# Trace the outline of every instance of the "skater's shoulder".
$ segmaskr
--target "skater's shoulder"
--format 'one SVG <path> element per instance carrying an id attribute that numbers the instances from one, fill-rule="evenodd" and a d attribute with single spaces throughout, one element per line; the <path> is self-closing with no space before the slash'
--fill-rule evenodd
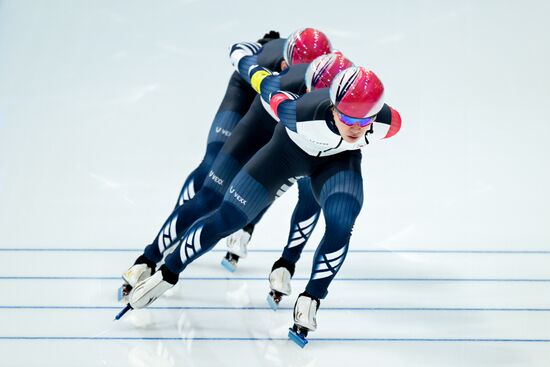
<path id="1" fill-rule="evenodd" d="M 265 67 L 273 71 L 281 71 L 281 63 L 284 59 L 283 54 L 283 50 L 286 39 L 281 38 L 272 40 L 263 45 L 259 52 L 257 56 L 258 65 Z"/>
<path id="2" fill-rule="evenodd" d="M 306 89 L 305 76 L 308 64 L 296 64 L 298 65 L 293 65 L 284 70 L 280 75 L 280 82 L 281 90 L 285 90 L 290 91 L 299 95 L 302 95 L 306 93 Z"/>
<path id="3" fill-rule="evenodd" d="M 332 104 L 329 97 L 329 92 L 328 88 L 321 88 L 305 94 L 298 100 L 296 108 L 297 112 L 297 121 L 321 120 L 325 120 L 327 113 L 331 108 Z"/>

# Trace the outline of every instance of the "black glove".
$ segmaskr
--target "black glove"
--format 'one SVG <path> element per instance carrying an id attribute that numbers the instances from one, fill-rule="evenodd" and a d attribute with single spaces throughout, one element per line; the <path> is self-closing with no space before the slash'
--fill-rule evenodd
<path id="1" fill-rule="evenodd" d="M 268 42 L 275 39 L 279 39 L 280 37 L 280 33 L 276 31 L 272 30 L 268 33 L 264 34 L 264 36 L 260 39 L 257 42 L 263 45 Z"/>

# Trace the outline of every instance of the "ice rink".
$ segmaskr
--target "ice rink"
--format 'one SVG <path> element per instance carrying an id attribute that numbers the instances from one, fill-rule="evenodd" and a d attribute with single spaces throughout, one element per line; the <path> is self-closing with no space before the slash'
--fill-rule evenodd
<path id="1" fill-rule="evenodd" d="M 0 0 L 0 367 L 131 366 L 236 366 L 509 367 L 549 367 L 550 363 L 550 176 L 548 167 L 550 128 L 547 106 L 550 95 L 550 28 L 547 22 L 550 4 L 543 1 L 302 1 L 278 5 L 272 2 L 195 0 L 145 1 Z M 276 202 L 255 231 L 248 256 L 233 275 L 218 265 L 225 251 L 224 242 L 187 269 L 174 289 L 147 309 L 131 312 L 118 322 L 112 319 L 123 306 L 115 300 L 121 274 L 155 235 L 173 207 L 184 179 L 202 159 L 208 130 L 232 70 L 226 51 L 231 42 L 254 41 L 273 28 L 284 36 L 307 25 L 321 29 L 334 45 L 357 64 L 374 69 L 385 85 L 387 103 L 400 112 L 404 123 L 398 136 L 362 150 L 366 201 L 354 229 L 347 260 L 317 313 L 319 327 L 303 350 L 287 339 L 294 301 L 308 280 L 314 250 L 324 232 L 321 220 L 293 277 L 293 295 L 284 299 L 278 312 L 267 307 L 268 274 L 286 241 L 290 218 L 297 196 L 294 188 Z"/>

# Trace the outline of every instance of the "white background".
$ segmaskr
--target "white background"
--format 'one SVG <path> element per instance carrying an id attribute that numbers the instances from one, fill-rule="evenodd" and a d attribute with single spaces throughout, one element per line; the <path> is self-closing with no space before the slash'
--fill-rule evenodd
<path id="1" fill-rule="evenodd" d="M 333 45 L 357 64 L 372 68 L 385 83 L 387 103 L 400 112 L 404 125 L 399 135 L 364 150 L 365 204 L 354 231 L 350 248 L 361 250 L 494 251 L 543 251 L 528 255 L 459 255 L 370 255 L 349 253 L 347 275 L 359 277 L 449 277 L 550 278 L 547 253 L 550 249 L 548 147 L 550 128 L 547 106 L 550 95 L 550 29 L 546 22 L 550 7 L 545 1 L 337 1 L 308 1 L 285 3 L 250 1 L 62 1 L 0 0 L 0 248 L 139 249 L 151 241 L 175 203 L 182 182 L 202 158 L 209 126 L 223 95 L 231 70 L 226 47 L 236 41 L 254 41 L 273 28 L 284 36 L 305 25 L 319 28 L 329 36 Z M 403 344 L 322 343 L 323 354 L 312 345 L 296 360 L 284 360 L 293 347 L 276 341 L 262 343 L 263 348 L 283 348 L 272 355 L 248 343 L 225 344 L 229 352 L 214 342 L 195 345 L 195 354 L 185 354 L 177 343 L 164 346 L 179 356 L 171 365 L 205 365 L 219 351 L 248 357 L 240 362 L 220 355 L 216 362 L 308 366 L 332 365 L 332 358 L 374 360 L 378 366 L 434 365 L 481 366 L 495 365 L 548 366 L 548 344 L 518 344 L 520 358 L 502 354 L 511 344 L 489 348 L 475 343 Z M 59 324 L 72 326 L 63 335 L 89 336 L 106 328 L 100 321 L 116 312 L 80 311 L 82 318 L 100 329 L 79 329 L 65 312 L 0 309 L 0 343 L 7 365 L 31 365 L 37 361 L 21 351 L 38 350 L 45 353 L 40 365 L 65 365 L 60 356 L 65 341 L 20 341 L 12 337 L 33 335 L 32 323 L 42 336 L 52 334 L 40 323 L 58 317 Z M 326 311 L 318 336 L 337 338 L 349 336 L 342 328 L 365 338 L 389 325 L 399 329 L 414 319 L 420 329 L 435 327 L 434 337 L 550 339 L 547 312 L 530 313 L 502 333 L 482 326 L 454 335 L 438 319 L 442 314 L 398 315 L 362 326 L 363 313 L 346 315 L 354 321 L 341 324 Z M 5 251 L 0 254 L 2 276 L 118 276 L 134 259 L 136 252 L 88 256 L 82 253 Z M 0 280 L 0 305 L 116 305 L 111 298 L 118 281 L 66 285 Z M 518 283 L 478 302 L 485 283 L 471 299 L 440 284 L 427 291 L 422 308 L 444 295 L 451 306 L 506 307 L 517 298 L 523 301 L 513 307 L 549 307 L 549 289 L 547 283 Z M 256 230 L 252 246 L 257 249 L 277 249 L 283 247 L 296 194 L 293 189 L 276 203 Z M 79 365 L 148 365 L 143 354 L 126 355 L 116 343 L 96 341 L 91 349 L 86 341 L 72 341 L 70 347 L 83 352 Z M 372 307 L 364 292 L 336 282 L 331 288 L 337 305 Z M 255 254 L 243 266 L 243 275 L 265 277 L 277 253 Z M 227 276 L 217 265 L 222 252 L 207 255 L 197 267 L 196 274 Z M 220 323 L 199 316 L 191 329 L 213 338 Z M 385 301 L 384 306 L 404 306 L 417 283 L 397 286 L 395 303 Z M 243 316 L 244 323 L 227 327 L 226 333 L 238 336 L 262 325 L 261 317 L 254 323 Z M 265 283 L 253 281 L 248 291 L 252 304 L 264 306 Z M 270 317 L 282 330 L 275 337 L 284 339 L 291 313 Z M 509 314 L 482 314 L 490 325 L 513 319 Z M 465 348 L 474 352 L 466 363 L 451 357 Z M 308 249 L 313 249 L 323 233 L 321 221 Z M 300 263 L 299 273 L 307 278 L 310 256 Z M 34 288 L 33 303 L 17 293 Z M 203 305 L 226 306 L 223 295 Z M 199 286 L 191 301 L 211 294 Z M 20 325 L 12 312 L 28 312 Z M 146 340 L 143 348 L 163 354 Z M 176 327 L 164 313 L 166 330 Z M 99 299 L 88 289 L 93 283 Z M 146 328 L 141 336 L 156 334 Z M 394 337 L 416 337 L 397 332 Z M 228 310 L 217 317 L 231 317 Z"/>

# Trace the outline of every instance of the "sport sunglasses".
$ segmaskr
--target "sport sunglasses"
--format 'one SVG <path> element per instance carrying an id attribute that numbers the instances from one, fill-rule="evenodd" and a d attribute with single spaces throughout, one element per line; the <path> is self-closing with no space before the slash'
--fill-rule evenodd
<path id="1" fill-rule="evenodd" d="M 344 124 L 348 126 L 352 126 L 356 124 L 358 122 L 361 127 L 365 127 L 375 121 L 376 115 L 370 117 L 362 118 L 354 118 L 341 113 L 341 112 L 337 111 L 338 115 L 340 119 Z"/>

